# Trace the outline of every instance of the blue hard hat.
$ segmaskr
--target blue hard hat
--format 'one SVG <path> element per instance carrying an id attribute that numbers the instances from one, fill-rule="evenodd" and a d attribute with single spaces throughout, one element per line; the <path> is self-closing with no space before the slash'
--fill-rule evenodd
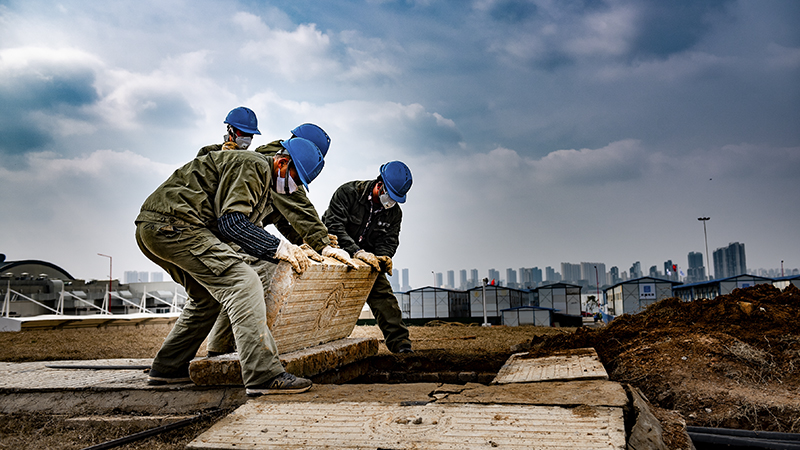
<path id="1" fill-rule="evenodd" d="M 325 131 L 315 124 L 305 123 L 295 128 L 291 131 L 294 136 L 304 138 L 313 142 L 320 150 L 324 158 L 327 154 L 330 143 L 330 138 Z"/>
<path id="2" fill-rule="evenodd" d="M 380 174 L 389 197 L 399 203 L 404 203 L 406 200 L 406 193 L 410 190 L 412 183 L 412 175 L 409 168 L 403 162 L 397 161 L 392 161 L 385 164 L 380 167 Z"/>
<path id="3" fill-rule="evenodd" d="M 292 160 L 304 187 L 308 190 L 308 184 L 316 178 L 324 167 L 324 158 L 318 147 L 312 141 L 300 137 L 296 137 L 285 141 L 281 141 L 281 145 L 287 150 Z"/>
<path id="4" fill-rule="evenodd" d="M 257 127 L 257 118 L 255 114 L 251 109 L 244 107 L 237 107 L 229 112 L 224 122 L 246 133 L 255 134 L 261 134 Z"/>

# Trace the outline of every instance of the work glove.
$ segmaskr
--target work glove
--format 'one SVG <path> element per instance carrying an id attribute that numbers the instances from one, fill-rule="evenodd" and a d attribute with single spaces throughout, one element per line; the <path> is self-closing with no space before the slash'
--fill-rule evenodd
<path id="1" fill-rule="evenodd" d="M 234 142 L 228 141 L 229 142 L 225 142 L 222 146 L 222 150 L 239 150 L 239 149 L 238 145 Z"/>
<path id="2" fill-rule="evenodd" d="M 336 259 L 353 268 L 357 268 L 355 264 L 351 259 L 346 251 L 342 249 L 334 248 L 330 246 L 325 246 L 322 251 L 322 255 Z"/>
<path id="3" fill-rule="evenodd" d="M 358 259 L 365 262 L 374 268 L 375 270 L 380 271 L 380 264 L 378 259 L 373 253 L 367 252 L 363 249 L 358 251 L 354 254 L 354 258 Z"/>
<path id="4" fill-rule="evenodd" d="M 300 247 L 308 258 L 315 261 L 320 262 L 324 261 L 324 258 L 319 254 L 307 243 L 303 243 Z"/>
<path id="5" fill-rule="evenodd" d="M 338 245 L 338 237 L 335 235 L 329 234 L 327 235 L 330 241 L 330 246 L 334 248 L 340 248 Z"/>
<path id="6" fill-rule="evenodd" d="M 298 274 L 302 274 L 308 267 L 310 263 L 306 253 L 298 246 L 292 244 L 282 239 L 274 256 L 276 259 L 285 261 L 291 264 L 293 268 Z"/>
<path id="7" fill-rule="evenodd" d="M 381 270 L 391 276 L 393 271 L 393 265 L 391 257 L 387 256 L 377 256 L 377 258 L 380 264 L 381 268 Z"/>

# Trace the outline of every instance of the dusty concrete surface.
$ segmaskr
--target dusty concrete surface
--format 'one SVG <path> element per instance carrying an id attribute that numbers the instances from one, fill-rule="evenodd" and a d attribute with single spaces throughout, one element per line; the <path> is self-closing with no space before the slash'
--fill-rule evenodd
<path id="1" fill-rule="evenodd" d="M 624 449 L 626 444 L 622 406 L 554 405 L 549 403 L 564 403 L 563 398 L 543 394 L 554 387 L 548 383 L 518 385 L 524 389 L 512 392 L 510 385 L 486 386 L 470 384 L 465 386 L 429 384 L 317 386 L 305 394 L 261 397 L 250 401 L 216 424 L 189 444 L 191 449 L 286 448 L 387 448 L 465 449 L 498 447 L 516 449 L 528 448 L 547 449 Z M 616 390 L 609 385 L 614 383 L 597 381 L 606 385 L 594 393 L 611 393 L 612 402 L 627 400 L 619 384 Z M 538 405 L 526 395 L 538 390 Z M 598 398 L 595 403 L 608 403 Z"/>

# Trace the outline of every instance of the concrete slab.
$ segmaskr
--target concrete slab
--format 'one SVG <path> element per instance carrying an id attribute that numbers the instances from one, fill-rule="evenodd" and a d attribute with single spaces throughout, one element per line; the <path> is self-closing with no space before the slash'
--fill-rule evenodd
<path id="1" fill-rule="evenodd" d="M 286 371 L 298 376 L 309 378 L 330 370 L 337 369 L 377 354 L 379 347 L 379 340 L 375 338 L 347 338 L 301 350 L 295 351 L 280 356 Z M 190 363 L 189 371 L 192 381 L 199 386 L 219 385 L 242 385 L 241 364 L 237 353 L 233 353 L 209 358 L 197 358 Z"/>
<path id="2" fill-rule="evenodd" d="M 281 353 L 287 353 L 348 337 L 354 328 L 378 273 L 365 263 L 358 261 L 355 270 L 332 258 L 326 257 L 322 263 L 313 262 L 302 275 L 296 274 L 288 263 L 282 262 L 276 265 L 260 260 L 247 260 L 259 275 L 264 286 L 267 309 L 267 323 Z"/>
<path id="3" fill-rule="evenodd" d="M 581 405 L 594 406 L 624 407 L 628 402 L 628 398 L 623 388 L 619 383 L 603 380 L 581 380 L 583 381 L 526 383 L 494 385 L 488 386 L 477 384 L 467 385 L 470 387 L 457 392 L 452 392 L 438 401 L 442 403 L 491 403 L 545 405 L 554 405 L 572 407 Z"/>
<path id="4" fill-rule="evenodd" d="M 531 358 L 529 353 L 520 353 L 512 355 L 500 370 L 492 383 L 499 384 L 565 380 L 608 379 L 608 375 L 593 348 L 585 348 L 558 352 L 548 357 Z"/>
<path id="5" fill-rule="evenodd" d="M 494 447 L 528 449 L 625 449 L 623 410 L 619 407 L 581 405 L 577 407 L 519 404 L 519 398 L 513 400 L 514 404 L 503 404 L 487 395 L 475 403 L 449 403 L 438 399 L 438 395 L 468 391 L 478 386 L 437 386 L 429 383 L 416 385 L 372 385 L 316 386 L 304 394 L 263 397 L 249 401 L 190 443 L 188 448 L 197 449 L 287 448 L 398 449 L 414 448 L 437 449 L 482 449 Z M 487 389 L 504 390 L 505 386 L 482 386 Z"/>

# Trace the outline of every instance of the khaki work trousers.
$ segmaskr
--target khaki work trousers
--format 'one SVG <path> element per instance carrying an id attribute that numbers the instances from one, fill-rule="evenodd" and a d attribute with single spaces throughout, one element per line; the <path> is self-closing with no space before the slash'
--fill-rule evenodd
<path id="1" fill-rule="evenodd" d="M 403 346 L 411 346 L 408 329 L 402 321 L 402 314 L 396 298 L 393 293 L 391 285 L 388 279 L 384 273 L 380 273 L 377 278 L 367 299 L 368 304 L 384 337 L 385 344 L 391 352 L 396 353 Z"/>
<path id="2" fill-rule="evenodd" d="M 207 350 L 211 352 L 215 352 L 224 354 L 231 353 L 236 351 L 236 345 L 230 320 L 227 313 L 223 310 L 219 314 L 215 323 L 208 337 Z M 272 278 L 278 265 L 264 260 L 257 260 L 253 261 L 253 257 L 245 256 L 246 259 L 250 261 L 248 265 L 255 270 L 259 277 L 264 290 L 265 297 L 269 294 Z"/>
<path id="3" fill-rule="evenodd" d="M 220 312 L 224 310 L 230 320 L 241 363 L 244 386 L 254 386 L 265 382 L 284 371 L 275 342 L 266 324 L 266 311 L 263 287 L 256 272 L 243 261 L 230 246 L 222 242 L 207 229 L 190 227 L 171 217 L 162 216 L 159 220 L 137 222 L 136 237 L 137 243 L 145 256 L 163 268 L 173 279 L 184 287 L 190 299 L 153 361 L 152 368 L 164 374 L 179 373 L 186 369 L 212 328 Z"/>

